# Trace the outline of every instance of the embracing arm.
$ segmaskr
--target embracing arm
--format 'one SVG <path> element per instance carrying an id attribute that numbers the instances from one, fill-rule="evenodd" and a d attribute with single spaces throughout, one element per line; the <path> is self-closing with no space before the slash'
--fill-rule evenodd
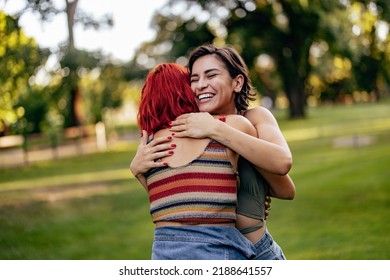
<path id="1" fill-rule="evenodd" d="M 292 200 L 295 196 L 295 185 L 293 181 L 289 175 L 288 174 L 284 175 L 277 175 L 267 172 L 266 171 L 257 169 L 268 183 L 269 183 L 270 187 L 269 192 L 269 196 L 281 199 Z"/>
<path id="2" fill-rule="evenodd" d="M 198 138 L 207 137 L 212 138 L 224 144 L 251 162 L 264 177 L 271 186 L 270 195 L 277 198 L 284 199 L 292 199 L 295 195 L 295 186 L 289 175 L 287 174 L 291 167 L 292 161 L 292 155 L 275 119 L 269 110 L 261 107 L 257 107 L 247 111 L 245 116 L 256 128 L 259 138 L 250 136 L 220 122 L 214 122 L 213 118 L 207 113 L 201 113 L 187 114 L 179 117 L 171 123 L 172 129 L 177 137 L 185 137 L 185 136 Z"/>
<path id="3" fill-rule="evenodd" d="M 175 145 L 171 143 L 173 137 L 159 137 L 152 140 L 151 142 L 147 143 L 148 136 L 146 131 L 142 131 L 142 135 L 140 141 L 137 151 L 131 162 L 130 166 L 130 170 L 143 186 L 146 189 L 146 180 L 144 175 L 148 170 L 152 168 L 164 166 L 166 163 L 162 161 L 155 161 L 158 159 L 172 155 L 168 152 L 173 149 L 174 149 Z"/>
<path id="4" fill-rule="evenodd" d="M 291 167 L 292 159 L 291 153 L 287 146 L 280 145 L 280 140 L 276 139 L 279 135 L 272 135 L 273 141 L 269 141 L 252 136 L 238 130 L 224 123 L 214 119 L 209 113 L 189 113 L 181 116 L 171 123 L 171 131 L 175 133 L 175 137 L 211 138 L 223 144 L 244 157 L 257 167 L 266 171 L 279 175 L 283 175 L 287 174 Z M 257 129 L 266 127 L 266 125 L 254 124 L 251 119 L 246 116 Z M 271 122 L 273 119 L 266 115 L 267 119 L 263 122 Z M 270 124 L 272 127 L 274 124 Z"/>
<path id="5" fill-rule="evenodd" d="M 269 110 L 263 107 L 256 107 L 249 110 L 244 114 L 251 122 L 255 126 L 258 133 L 258 138 L 267 141 L 277 144 L 285 150 L 285 152 L 291 156 L 291 160 L 290 164 L 292 164 L 292 159 L 291 152 L 275 118 Z M 293 181 L 288 174 L 284 175 L 280 175 L 274 174 L 264 169 L 260 168 L 256 166 L 257 169 L 267 181 L 271 185 L 270 192 L 270 196 L 282 199 L 293 199 L 295 195 L 295 186 Z"/>

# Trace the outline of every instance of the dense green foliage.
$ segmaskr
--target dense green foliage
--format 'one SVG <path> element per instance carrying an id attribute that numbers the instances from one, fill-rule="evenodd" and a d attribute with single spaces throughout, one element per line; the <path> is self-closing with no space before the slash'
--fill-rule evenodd
<path id="1" fill-rule="evenodd" d="M 18 25 L 16 20 L 0 11 L 0 133 L 5 130 L 11 125 L 18 126 L 15 130 L 21 133 L 25 128 L 23 123 L 17 124 L 17 121 L 21 119 L 24 115 L 26 110 L 23 101 L 34 96 L 34 104 L 31 104 L 31 111 L 36 112 L 37 108 L 46 106 L 40 102 L 40 96 L 35 94 L 29 83 L 30 77 L 34 75 L 37 68 L 46 61 L 47 51 L 40 49 L 34 39 L 27 37 Z M 43 116 L 46 112 L 43 109 Z M 37 110 L 41 112 L 42 108 Z"/>

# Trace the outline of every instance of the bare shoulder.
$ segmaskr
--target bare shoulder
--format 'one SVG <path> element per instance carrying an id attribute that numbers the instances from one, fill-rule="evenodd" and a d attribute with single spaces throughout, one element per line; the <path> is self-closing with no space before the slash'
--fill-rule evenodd
<path id="1" fill-rule="evenodd" d="M 249 120 L 245 117 L 240 115 L 235 115 L 231 114 L 233 115 L 227 115 L 226 118 L 226 122 L 230 125 L 249 125 L 251 124 Z"/>
<path id="2" fill-rule="evenodd" d="M 244 113 L 245 118 L 246 118 L 255 126 L 259 124 L 272 123 L 276 123 L 276 119 L 275 118 L 270 110 L 262 106 L 257 106 L 248 110 Z"/>
<path id="3" fill-rule="evenodd" d="M 239 130 L 248 134 L 256 134 L 255 129 L 252 123 L 246 117 L 239 115 L 227 115 L 226 118 L 226 123 L 231 126 Z"/>

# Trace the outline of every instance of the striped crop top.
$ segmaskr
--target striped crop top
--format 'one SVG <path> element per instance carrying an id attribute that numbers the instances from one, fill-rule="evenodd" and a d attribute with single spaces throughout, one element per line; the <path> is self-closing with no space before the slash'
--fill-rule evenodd
<path id="1" fill-rule="evenodd" d="M 150 204 L 150 211 L 153 222 L 168 221 L 189 224 L 214 224 L 223 223 L 234 224 L 236 219 L 237 189 L 237 174 L 227 156 L 227 148 L 214 140 L 210 140 L 202 154 L 194 160 L 187 164 L 179 167 L 169 167 L 169 166 L 154 168 L 145 174 L 147 181 Z"/>

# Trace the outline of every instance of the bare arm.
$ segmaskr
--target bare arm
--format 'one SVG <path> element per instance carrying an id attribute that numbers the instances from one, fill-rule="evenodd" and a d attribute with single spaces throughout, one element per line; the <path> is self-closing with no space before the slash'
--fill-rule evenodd
<path id="1" fill-rule="evenodd" d="M 175 133 L 175 137 L 183 137 L 202 138 L 206 137 L 211 138 L 225 145 L 247 159 L 254 165 L 259 168 L 278 175 L 283 175 L 287 174 L 291 167 L 292 161 L 291 153 L 287 145 L 281 145 L 282 141 L 278 137 L 284 137 L 280 134 L 274 134 L 268 137 L 273 141 L 261 139 L 244 133 L 224 123 L 217 121 L 209 113 L 189 113 L 181 116 L 171 123 L 171 131 Z M 257 129 L 264 129 L 268 127 L 267 131 L 277 131 L 268 128 L 274 128 L 276 121 L 274 121 L 272 114 L 267 115 L 265 113 L 266 120 L 260 124 L 254 124 L 250 118 L 248 118 Z"/>
<path id="2" fill-rule="evenodd" d="M 256 128 L 258 135 L 259 139 L 271 142 L 281 146 L 291 155 L 291 153 L 287 143 L 282 133 L 276 120 L 269 110 L 265 108 L 261 107 L 256 107 L 249 110 L 245 113 L 245 117 L 247 117 Z M 257 169 L 263 176 L 267 180 L 271 187 L 270 192 L 270 196 L 285 199 L 293 199 L 295 195 L 295 185 L 291 177 L 287 174 L 283 176 L 278 175 L 270 173 L 266 170 L 257 167 Z"/>
<path id="3" fill-rule="evenodd" d="M 242 116 L 236 115 L 227 115 L 225 124 L 245 134 L 251 135 L 255 137 L 256 137 L 257 133 L 256 129 L 255 128 L 251 123 L 249 120 Z M 238 167 L 237 165 L 239 156 L 241 156 L 237 152 L 231 149 L 228 149 L 228 154 L 235 169 L 239 168 Z"/>
<path id="4" fill-rule="evenodd" d="M 136 153 L 130 164 L 130 170 L 133 174 L 140 182 L 146 189 L 146 180 L 143 174 L 145 174 L 148 170 L 152 168 L 164 166 L 165 162 L 155 160 L 165 157 L 170 156 L 169 151 L 175 148 L 174 143 L 171 143 L 173 137 L 161 137 L 153 139 L 150 143 L 147 143 L 148 136 L 146 131 L 142 131 L 142 134 L 138 148 Z"/>
<path id="5" fill-rule="evenodd" d="M 208 113 L 187 114 L 179 117 L 176 121 L 172 122 L 172 131 L 175 131 L 177 137 L 183 137 L 185 136 L 198 138 L 209 137 L 221 142 L 241 155 L 254 164 L 258 170 L 271 185 L 270 195 L 282 199 L 292 199 L 295 195 L 295 186 L 290 176 L 286 174 L 291 169 L 292 159 L 290 150 L 282 134 L 276 121 L 273 116 L 267 109 L 261 107 L 257 107 L 248 111 L 245 115 L 256 128 L 259 138 L 249 136 L 234 130 L 234 128 L 222 127 L 221 123 L 213 122 Z"/>
<path id="6" fill-rule="evenodd" d="M 263 170 L 258 170 L 265 179 L 270 185 L 269 195 L 276 198 L 292 200 L 295 196 L 295 185 L 292 179 L 291 178 L 288 174 L 284 175 L 277 175 L 267 172 Z"/>

